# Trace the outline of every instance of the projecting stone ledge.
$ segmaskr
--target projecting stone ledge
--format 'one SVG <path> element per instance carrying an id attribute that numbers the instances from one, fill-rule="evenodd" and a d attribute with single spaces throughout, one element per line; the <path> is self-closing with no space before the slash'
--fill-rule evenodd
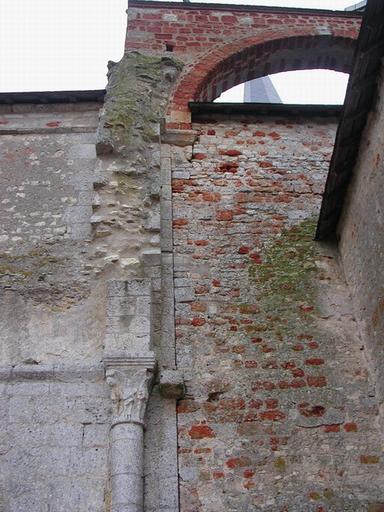
<path id="1" fill-rule="evenodd" d="M 183 373 L 178 370 L 163 370 L 160 375 L 160 379 L 159 390 L 160 394 L 163 398 L 174 399 L 181 399 L 185 396 L 186 388 L 184 382 Z"/>

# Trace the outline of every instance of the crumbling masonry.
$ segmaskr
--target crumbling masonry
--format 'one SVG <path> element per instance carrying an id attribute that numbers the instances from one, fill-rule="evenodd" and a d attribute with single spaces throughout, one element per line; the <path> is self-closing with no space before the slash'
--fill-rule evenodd
<path id="1" fill-rule="evenodd" d="M 0 512 L 384 512 L 383 403 L 383 208 L 384 88 L 380 61 L 384 52 L 383 3 L 369 0 L 363 21 L 360 13 L 313 10 L 134 0 L 130 2 L 125 56 L 118 64 L 110 63 L 107 93 L 96 92 L 0 94 L 0 211 L 1 356 Z M 313 67 L 352 72 L 345 107 L 276 105 L 220 105 L 211 102 L 231 86 L 275 72 Z"/>

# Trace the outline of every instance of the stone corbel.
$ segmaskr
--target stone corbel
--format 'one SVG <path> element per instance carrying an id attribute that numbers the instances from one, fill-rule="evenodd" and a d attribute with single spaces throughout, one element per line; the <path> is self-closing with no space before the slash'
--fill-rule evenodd
<path id="1" fill-rule="evenodd" d="M 155 359 L 152 353 L 123 357 L 107 357 L 104 361 L 106 380 L 111 389 L 112 413 L 110 436 L 110 468 L 112 500 L 112 512 L 143 512 L 143 455 L 144 446 L 143 442 L 145 413 L 149 397 L 151 383 L 155 367 Z"/>

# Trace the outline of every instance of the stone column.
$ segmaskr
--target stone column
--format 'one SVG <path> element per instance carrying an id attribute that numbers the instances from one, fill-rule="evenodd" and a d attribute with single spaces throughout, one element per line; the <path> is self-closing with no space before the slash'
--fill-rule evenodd
<path id="1" fill-rule="evenodd" d="M 144 419 L 155 362 L 153 356 L 149 355 L 147 357 L 133 358 L 111 357 L 105 359 L 106 381 L 111 388 L 112 418 L 110 436 L 110 452 L 112 504 L 112 512 L 143 512 L 143 451 Z"/>
<path id="2" fill-rule="evenodd" d="M 110 470 L 112 501 L 112 512 L 144 512 L 143 499 L 144 420 L 155 364 L 155 357 L 152 351 L 152 288 L 150 279 L 140 278 L 133 278 L 125 281 L 109 281 L 107 291 L 107 317 L 104 362 L 106 380 L 111 389 L 112 414 L 110 436 Z"/>

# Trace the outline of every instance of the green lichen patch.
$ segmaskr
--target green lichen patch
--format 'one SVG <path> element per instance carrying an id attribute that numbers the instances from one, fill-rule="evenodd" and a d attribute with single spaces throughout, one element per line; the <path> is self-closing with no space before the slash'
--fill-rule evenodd
<path id="1" fill-rule="evenodd" d="M 184 398 L 186 390 L 185 385 L 181 383 L 179 384 L 160 383 L 159 386 L 159 392 L 162 397 L 167 398 L 176 399 L 180 399 Z"/>
<path id="2" fill-rule="evenodd" d="M 28 278 L 33 278 L 39 281 L 43 281 L 47 275 L 52 274 L 54 268 L 65 265 L 65 258 L 60 258 L 51 254 L 45 249 L 35 249 L 25 254 L 17 255 L 12 255 L 5 253 L 0 253 L 0 282 L 6 282 L 7 279 L 13 282 L 24 281 Z"/>
<path id="3" fill-rule="evenodd" d="M 249 271 L 255 286 L 255 292 L 260 310 L 259 323 L 268 325 L 268 330 L 272 329 L 275 335 L 282 337 L 286 333 L 294 332 L 298 329 L 302 329 L 302 323 L 304 319 L 307 325 L 311 320 L 315 307 L 315 300 L 316 294 L 315 283 L 316 267 L 315 263 L 316 251 L 314 237 L 316 223 L 315 219 L 310 218 L 290 228 L 283 230 L 280 236 L 270 241 L 266 246 L 261 256 L 261 264 L 250 263 Z"/>
<path id="4" fill-rule="evenodd" d="M 275 460 L 274 465 L 274 467 L 280 472 L 284 472 L 286 469 L 286 461 L 283 457 L 279 457 Z"/>

